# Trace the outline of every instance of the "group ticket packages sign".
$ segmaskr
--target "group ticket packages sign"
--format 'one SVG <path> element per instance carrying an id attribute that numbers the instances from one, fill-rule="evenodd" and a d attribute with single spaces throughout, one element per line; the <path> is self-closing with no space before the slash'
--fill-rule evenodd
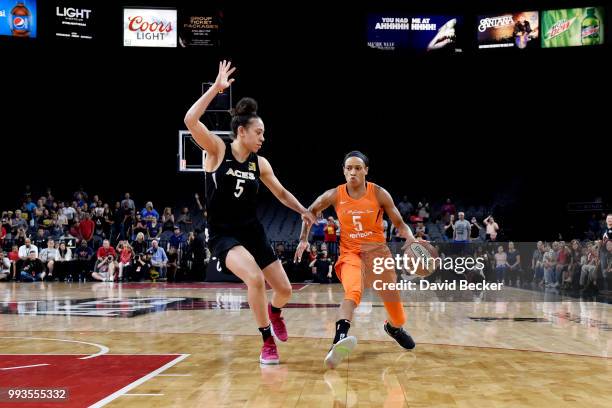
<path id="1" fill-rule="evenodd" d="M 218 12 L 216 13 L 188 13 L 180 16 L 179 21 L 180 26 L 179 37 L 179 47 L 218 47 L 221 45 L 222 25 L 222 13 Z"/>

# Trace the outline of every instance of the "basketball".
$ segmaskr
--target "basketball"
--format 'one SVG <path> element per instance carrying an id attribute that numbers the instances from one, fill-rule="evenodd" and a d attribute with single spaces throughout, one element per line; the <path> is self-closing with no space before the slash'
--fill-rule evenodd
<path id="1" fill-rule="evenodd" d="M 413 276 L 417 276 L 423 278 L 432 274 L 436 268 L 436 263 L 435 261 L 438 257 L 438 252 L 428 241 L 418 240 L 406 244 L 404 248 L 404 253 L 408 258 L 408 272 L 410 273 L 414 272 Z"/>

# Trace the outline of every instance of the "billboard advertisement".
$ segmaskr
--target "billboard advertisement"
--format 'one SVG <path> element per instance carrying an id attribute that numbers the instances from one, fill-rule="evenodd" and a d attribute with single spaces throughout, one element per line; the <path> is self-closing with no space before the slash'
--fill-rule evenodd
<path id="1" fill-rule="evenodd" d="M 542 11 L 542 47 L 546 48 L 599 45 L 604 43 L 604 11 L 603 7 L 589 7 L 585 8 L 580 8 Z"/>
<path id="2" fill-rule="evenodd" d="M 417 52 L 439 52 L 444 51 L 453 53 L 462 51 L 461 40 L 461 30 L 462 18 L 458 16 L 422 15 L 403 16 L 399 15 L 372 14 L 367 17 L 367 41 L 368 47 L 385 50 L 411 50 Z"/>
<path id="3" fill-rule="evenodd" d="M 223 26 L 223 12 L 213 12 L 207 13 L 186 11 L 185 13 L 181 13 L 179 17 L 179 46 L 184 48 L 189 47 L 221 47 L 221 38 Z"/>
<path id="4" fill-rule="evenodd" d="M 539 46 L 539 13 L 536 11 L 519 12 L 493 15 L 486 15 L 478 17 L 477 37 L 479 49 L 502 48 L 513 48 L 518 49 L 535 48 Z"/>
<path id="5" fill-rule="evenodd" d="M 123 44 L 127 47 L 177 47 L 177 13 L 176 9 L 157 9 L 125 8 L 123 18 L 124 31 Z"/>
<path id="6" fill-rule="evenodd" d="M 37 34 L 37 13 L 36 0 L 25 0 L 21 1 L 9 0 L 0 0 L 0 35 L 24 38 L 36 38 Z"/>
<path id="7" fill-rule="evenodd" d="M 58 38 L 75 39 L 90 40 L 94 38 L 94 31 L 93 27 L 96 12 L 91 7 L 76 1 L 74 2 L 69 1 L 58 3 L 55 8 L 55 18 L 54 22 L 55 28 L 55 36 Z"/>

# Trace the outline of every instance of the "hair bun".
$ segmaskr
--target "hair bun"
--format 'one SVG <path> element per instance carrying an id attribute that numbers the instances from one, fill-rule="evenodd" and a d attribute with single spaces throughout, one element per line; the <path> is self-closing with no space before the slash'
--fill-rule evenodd
<path id="1" fill-rule="evenodd" d="M 239 116 L 256 114 L 258 106 L 256 101 L 252 98 L 246 97 L 239 100 L 234 111 L 235 115 Z"/>

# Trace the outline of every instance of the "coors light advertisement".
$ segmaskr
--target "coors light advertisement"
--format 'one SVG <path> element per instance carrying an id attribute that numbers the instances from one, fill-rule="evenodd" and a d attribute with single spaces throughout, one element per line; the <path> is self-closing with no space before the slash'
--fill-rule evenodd
<path id="1" fill-rule="evenodd" d="M 124 46 L 131 47 L 177 47 L 177 13 L 176 9 L 148 9 L 126 8 L 124 11 L 123 21 L 124 27 Z"/>

